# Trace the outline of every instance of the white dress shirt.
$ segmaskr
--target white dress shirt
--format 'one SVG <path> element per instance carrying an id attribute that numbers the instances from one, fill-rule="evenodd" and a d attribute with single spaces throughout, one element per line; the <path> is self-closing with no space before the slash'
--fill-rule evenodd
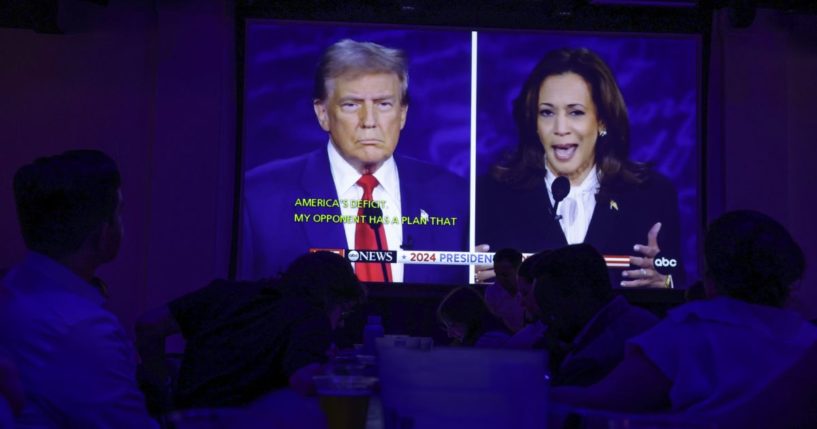
<path id="1" fill-rule="evenodd" d="M 401 219 L 401 206 L 400 185 L 398 171 L 394 158 L 390 156 L 373 175 L 378 180 L 379 184 L 373 191 L 373 200 L 378 201 L 385 201 L 385 205 L 382 209 L 384 217 Z M 354 167 L 345 160 L 330 141 L 328 145 L 328 152 L 331 172 L 338 197 L 342 200 L 361 200 L 363 195 L 363 188 L 355 183 L 360 179 L 361 175 Z M 389 223 L 384 225 L 387 243 L 390 250 L 399 250 L 402 243 L 402 228 L 400 224 Z M 355 223 L 344 223 L 344 229 L 348 249 L 355 249 Z M 393 282 L 403 282 L 403 264 L 392 263 L 391 268 Z M 357 216 L 359 208 L 341 207 L 342 216 Z"/>
<path id="2" fill-rule="evenodd" d="M 556 214 L 561 216 L 559 223 L 565 235 L 568 244 L 575 244 L 584 242 L 596 203 L 595 197 L 600 187 L 595 164 L 582 183 L 577 186 L 571 185 L 569 193 L 559 204 Z M 557 176 L 547 168 L 545 182 L 551 205 L 555 203 L 551 190 L 551 185 Z"/>
<path id="3" fill-rule="evenodd" d="M 3 297 L 0 307 L 0 352 L 12 359 L 17 366 L 26 395 L 24 412 L 17 419 L 17 428 L 47 428 L 60 427 L 93 428 L 154 428 L 159 427 L 148 416 L 143 397 L 135 381 L 135 352 L 116 316 L 103 307 L 104 299 L 98 290 L 62 265 L 43 255 L 31 252 L 21 264 L 14 268 L 0 281 Z"/>

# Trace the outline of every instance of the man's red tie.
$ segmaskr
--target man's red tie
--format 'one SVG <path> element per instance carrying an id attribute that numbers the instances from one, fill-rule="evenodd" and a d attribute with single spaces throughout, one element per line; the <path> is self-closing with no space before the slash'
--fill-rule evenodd
<path id="1" fill-rule="evenodd" d="M 365 218 L 366 223 L 357 223 L 355 231 L 355 249 L 360 250 L 378 250 L 377 241 L 375 234 L 375 230 L 371 226 L 376 226 L 377 233 L 380 237 L 380 241 L 382 246 L 381 250 L 388 250 L 388 246 L 384 226 L 380 223 L 377 225 L 369 225 L 369 218 Z M 360 281 L 383 282 L 390 282 L 392 277 L 390 264 L 385 264 L 387 277 L 384 280 L 383 266 L 381 263 L 359 262 L 355 262 L 355 271 Z M 365 173 L 356 183 L 363 188 L 363 193 L 362 200 L 373 201 L 373 190 L 379 183 L 375 177 L 369 173 Z M 358 216 L 364 216 L 364 209 L 361 207 L 358 212 Z"/>

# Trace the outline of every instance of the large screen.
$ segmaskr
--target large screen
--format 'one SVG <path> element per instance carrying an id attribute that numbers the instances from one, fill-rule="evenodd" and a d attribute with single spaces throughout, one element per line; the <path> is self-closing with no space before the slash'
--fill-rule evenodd
<path id="1" fill-rule="evenodd" d="M 585 240 L 607 257 L 614 278 L 632 267 L 626 257 L 645 257 L 633 248 L 636 244 L 661 249 L 655 265 L 670 268 L 677 288 L 698 277 L 697 252 L 700 226 L 699 187 L 700 38 L 695 35 L 660 35 L 468 29 L 248 20 L 245 33 L 243 90 L 242 185 L 237 268 L 240 279 L 275 275 L 302 252 L 319 249 L 341 252 L 360 269 L 370 265 L 370 281 L 461 284 L 472 282 L 475 267 L 492 263 L 492 252 L 508 246 L 529 254 Z M 345 42 L 365 50 L 367 41 L 404 60 L 408 79 L 390 71 L 356 70 L 347 66 L 360 52 L 344 52 Z M 585 64 L 588 73 L 559 72 L 536 79 L 556 52 L 586 52 L 604 65 Z M 556 205 L 553 178 L 564 175 L 570 179 L 570 193 Z M 622 96 L 616 97 L 609 84 L 586 81 L 605 69 Z M 336 69 L 325 60 L 329 48 L 337 48 Z M 376 178 L 372 185 L 363 185 L 364 175 Z"/>

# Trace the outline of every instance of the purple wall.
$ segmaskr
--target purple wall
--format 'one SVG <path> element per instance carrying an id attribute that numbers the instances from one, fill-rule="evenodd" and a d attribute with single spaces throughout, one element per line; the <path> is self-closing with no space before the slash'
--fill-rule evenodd
<path id="1" fill-rule="evenodd" d="M 4 67 L 0 67 L 0 233 L 0 268 L 16 263 L 24 253 L 13 205 L 11 182 L 15 169 L 36 157 L 75 148 L 99 148 L 119 161 L 123 176 L 125 239 L 119 258 L 99 272 L 113 290 L 110 305 L 129 329 L 140 312 L 206 283 L 211 278 L 228 274 L 235 128 L 233 25 L 225 0 L 214 0 L 155 6 L 148 2 L 113 2 L 105 8 L 85 2 L 64 2 L 59 19 L 66 35 L 40 35 L 27 30 L 0 29 L 0 51 Z"/>
<path id="2" fill-rule="evenodd" d="M 27 30 L 0 29 L 0 174 L 0 268 L 14 264 L 24 253 L 9 188 L 14 170 L 35 157 L 81 147 L 101 148 L 118 159 L 124 176 L 126 238 L 120 257 L 101 272 L 112 288 L 112 308 L 129 328 L 139 313 L 227 273 L 231 226 L 235 123 L 235 68 L 233 20 L 226 0 L 212 0 L 143 6 L 141 2 L 113 2 L 105 8 L 84 2 L 66 2 L 61 23 L 67 34 L 60 36 L 39 35 Z M 711 142 L 709 163 L 710 217 L 730 208 L 756 208 L 770 213 L 789 227 L 806 251 L 810 268 L 793 305 L 813 319 L 817 314 L 817 193 L 810 188 L 817 176 L 811 160 L 817 159 L 817 127 L 812 100 L 817 99 L 817 33 L 817 17 L 799 17 L 761 11 L 752 28 L 735 31 L 718 18 L 714 41 L 718 67 L 712 72 L 715 130 L 723 138 Z"/>
<path id="3" fill-rule="evenodd" d="M 722 68 L 712 73 L 711 77 L 717 84 L 720 104 L 713 109 L 713 117 L 721 119 L 719 132 L 722 138 L 713 141 L 714 156 L 710 156 L 709 178 L 713 189 L 719 189 L 723 198 L 710 200 L 710 218 L 725 210 L 748 208 L 764 211 L 786 225 L 805 251 L 807 259 L 806 275 L 794 294 L 792 306 L 801 309 L 809 318 L 817 318 L 817 193 L 814 189 L 817 177 L 814 161 L 817 157 L 817 117 L 814 104 L 817 93 L 817 16 L 799 16 L 760 10 L 752 26 L 747 29 L 734 29 L 729 26 L 725 13 L 716 18 L 713 45 Z"/>

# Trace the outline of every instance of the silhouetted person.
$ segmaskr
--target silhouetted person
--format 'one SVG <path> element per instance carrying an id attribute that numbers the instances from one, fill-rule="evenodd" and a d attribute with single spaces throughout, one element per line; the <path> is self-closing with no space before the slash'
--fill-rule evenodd
<path id="1" fill-rule="evenodd" d="M 708 299 L 691 302 L 672 310 L 660 324 L 630 342 L 625 360 L 604 380 L 586 389 L 567 388 L 554 390 L 554 399 L 583 406 L 629 411 L 655 411 L 662 410 L 710 416 L 722 414 L 736 404 L 756 396 L 799 360 L 817 341 L 817 329 L 796 313 L 782 308 L 787 300 L 791 286 L 803 273 L 805 262 L 801 249 L 782 225 L 760 212 L 744 210 L 726 213 L 711 224 L 705 238 L 705 288 Z"/>
<path id="2" fill-rule="evenodd" d="M 540 262 L 550 251 L 539 252 L 524 259 L 517 270 L 517 287 L 519 303 L 522 308 L 523 314 L 523 327 L 518 331 L 506 342 L 505 346 L 509 348 L 515 348 L 528 349 L 542 346 L 544 339 L 544 335 L 547 328 L 541 319 L 538 306 L 536 303 L 533 288 L 538 273 L 537 269 Z"/>
<path id="3" fill-rule="evenodd" d="M 365 293 L 348 261 L 332 252 L 307 253 L 294 261 L 279 279 L 245 282 L 218 280 L 203 288 L 183 296 L 145 314 L 137 324 L 139 350 L 147 371 L 156 380 L 165 376 L 164 359 L 164 341 L 167 336 L 181 332 L 187 342 L 180 371 L 175 405 L 180 408 L 216 407 L 244 405 L 275 389 L 289 386 L 302 394 L 313 393 L 312 376 L 322 372 L 322 365 L 327 362 L 333 331 L 341 322 L 343 315 L 364 299 Z"/>
<path id="4" fill-rule="evenodd" d="M 479 292 L 470 287 L 460 287 L 451 291 L 441 302 L 437 310 L 438 320 L 444 325 L 447 335 L 454 340 L 455 345 L 482 347 L 502 347 L 509 337 L 510 333 L 504 323 L 491 312 Z"/>
<path id="5" fill-rule="evenodd" d="M 547 335 L 563 344 L 563 348 L 551 349 L 551 363 L 554 370 L 552 381 L 553 385 L 589 385 L 598 381 L 606 375 L 624 358 L 625 341 L 652 327 L 659 320 L 656 316 L 644 309 L 630 305 L 623 297 L 614 295 L 604 258 L 589 244 L 576 244 L 547 253 L 537 265 L 537 278 L 533 289 L 543 322 L 548 326 Z"/>
<path id="6" fill-rule="evenodd" d="M 523 327 L 524 323 L 523 319 L 524 313 L 519 300 L 517 285 L 517 271 L 522 262 L 523 255 L 515 249 L 505 248 L 497 251 L 494 257 L 493 264 L 495 275 L 495 281 L 486 288 L 484 297 L 489 309 L 504 322 L 507 327 L 514 333 Z"/>
<path id="7" fill-rule="evenodd" d="M 94 276 L 98 268 L 116 257 L 122 238 L 120 175 L 115 162 L 101 151 L 75 150 L 56 156 L 41 158 L 17 171 L 14 178 L 14 194 L 23 237 L 29 251 L 23 262 L 10 270 L 1 281 L 9 294 L 0 311 L 0 353 L 12 359 L 17 366 L 25 392 L 26 406 L 17 420 L 18 427 L 145 428 L 156 426 L 147 414 L 143 397 L 135 382 L 135 361 L 132 347 L 116 316 L 103 307 L 108 289 Z"/>

